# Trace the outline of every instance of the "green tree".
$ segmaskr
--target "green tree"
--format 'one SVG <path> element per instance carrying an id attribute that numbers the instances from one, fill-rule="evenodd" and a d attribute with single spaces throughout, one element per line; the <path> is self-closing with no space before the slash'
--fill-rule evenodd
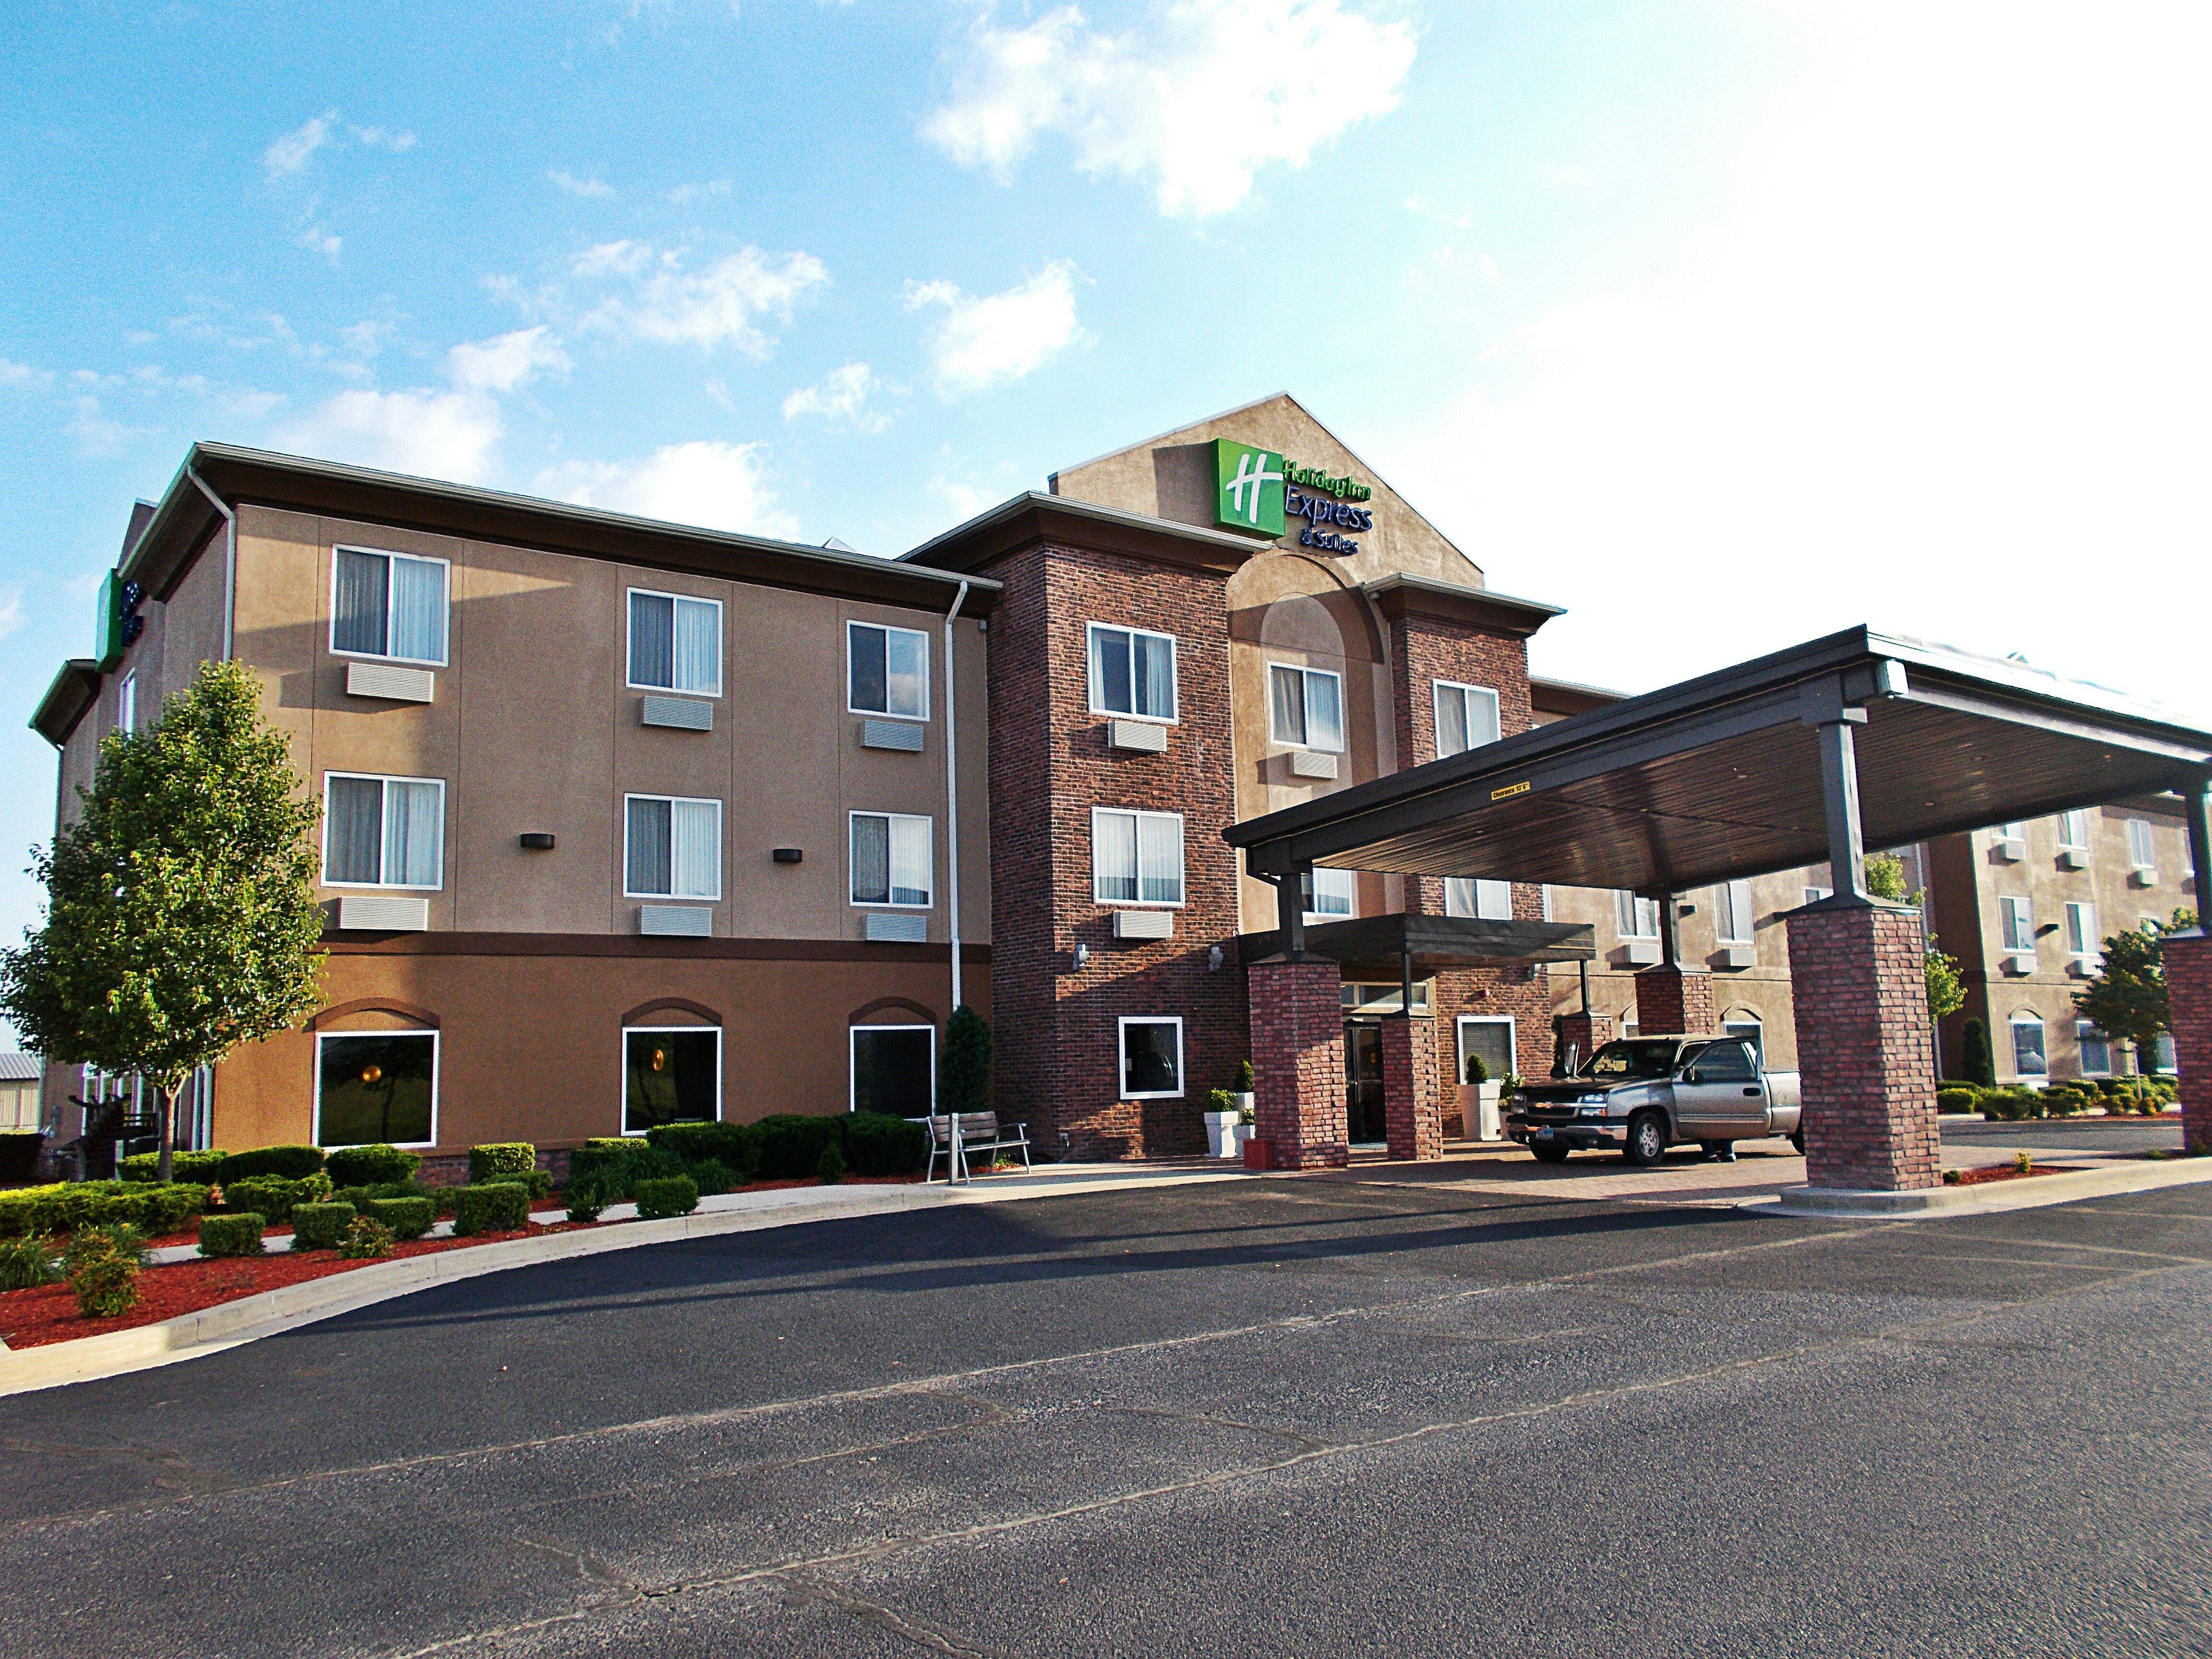
<path id="1" fill-rule="evenodd" d="M 1933 935 L 1927 941 L 1924 965 L 1927 1002 L 1931 1022 L 1937 1023 L 1965 1006 L 1966 992 L 1957 960 L 1936 949 Z M 1907 891 L 1903 860 L 1894 854 L 1881 853 L 1867 856 L 1865 866 L 1867 889 L 1873 896 L 1893 902 L 1920 905 L 1923 894 Z"/>
<path id="2" fill-rule="evenodd" d="M 1903 862 L 1900 858 L 1893 854 L 1877 853 L 1867 856 L 1864 861 L 1866 885 L 1870 896 L 1893 902 L 1908 902 Z"/>
<path id="3" fill-rule="evenodd" d="M 2157 1037 L 2170 1030 L 2170 1006 L 2162 968 L 2161 931 L 2154 922 L 2121 932 L 2105 939 L 2100 970 L 2073 999 L 2079 1012 L 2107 1036 L 2124 1038 L 2135 1046 L 2138 1072 L 2147 1074 L 2154 1069 Z M 2197 925 L 2194 914 L 2181 908 L 2173 914 L 2171 930 L 2182 932 Z"/>
<path id="4" fill-rule="evenodd" d="M 1988 1030 L 1984 1022 L 1978 1018 L 1969 1018 L 1964 1023 L 1962 1058 L 1965 1080 L 1982 1089 L 1994 1089 L 1996 1082 L 1994 1061 Z"/>
<path id="5" fill-rule="evenodd" d="M 29 1044 L 52 1060 L 138 1075 L 155 1091 L 163 1181 L 172 1175 L 170 1101 L 185 1078 L 241 1045 L 287 1028 L 317 1006 L 322 920 L 316 902 L 318 804 L 289 763 L 289 738 L 263 724 L 258 678 L 235 662 L 203 664 L 193 684 L 170 699 L 157 721 L 135 737 L 114 732 L 101 741 L 93 788 L 79 791 L 81 817 L 34 854 L 31 872 L 46 890 L 46 920 L 18 950 L 0 951 L 0 1006 Z"/>
<path id="6" fill-rule="evenodd" d="M 963 1003 L 947 1023 L 944 1050 L 939 1060 L 939 1110 L 948 1114 L 986 1110 L 990 1103 L 993 1038 L 988 1023 L 970 1006 Z"/>

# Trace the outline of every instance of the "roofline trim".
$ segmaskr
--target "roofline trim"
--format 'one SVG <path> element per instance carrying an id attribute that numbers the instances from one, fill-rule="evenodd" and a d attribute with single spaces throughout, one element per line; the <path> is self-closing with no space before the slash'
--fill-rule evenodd
<path id="1" fill-rule="evenodd" d="M 1240 563 L 1271 545 L 1227 532 L 1039 491 L 1024 491 L 900 556 L 900 565 L 960 539 L 974 537 L 1018 518 L 1024 511 L 1064 514 L 1073 518 L 1146 532 L 1234 554 Z"/>

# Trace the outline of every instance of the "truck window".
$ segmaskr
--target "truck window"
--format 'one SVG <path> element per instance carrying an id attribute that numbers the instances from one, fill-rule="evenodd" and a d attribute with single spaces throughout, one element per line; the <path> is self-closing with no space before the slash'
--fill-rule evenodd
<path id="1" fill-rule="evenodd" d="M 1620 1040 L 1604 1045 L 1592 1056 L 1584 1071 L 1586 1076 L 1611 1082 L 1663 1079 L 1672 1075 L 1680 1045 L 1668 1039 Z"/>
<path id="2" fill-rule="evenodd" d="M 1706 1047 L 1692 1066 L 1689 1075 L 1691 1081 L 1707 1083 L 1756 1081 L 1758 1073 L 1747 1045 L 1740 1041 L 1717 1042 Z"/>

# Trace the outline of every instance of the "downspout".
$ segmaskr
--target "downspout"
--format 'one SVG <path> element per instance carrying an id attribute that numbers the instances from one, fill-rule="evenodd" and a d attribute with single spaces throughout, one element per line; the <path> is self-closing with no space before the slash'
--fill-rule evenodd
<path id="1" fill-rule="evenodd" d="M 224 572 L 224 599 L 222 617 L 222 659 L 228 661 L 234 656 L 234 625 L 236 572 L 237 527 L 235 512 L 194 471 L 187 467 L 185 473 L 222 516 L 226 525 L 226 543 Z"/>
<path id="2" fill-rule="evenodd" d="M 944 623 L 945 649 L 946 781 L 949 854 L 948 862 L 951 1012 L 957 1012 L 963 1004 L 960 870 L 962 851 L 957 805 L 957 706 L 955 696 L 955 623 L 969 591 L 970 583 L 963 579 Z"/>

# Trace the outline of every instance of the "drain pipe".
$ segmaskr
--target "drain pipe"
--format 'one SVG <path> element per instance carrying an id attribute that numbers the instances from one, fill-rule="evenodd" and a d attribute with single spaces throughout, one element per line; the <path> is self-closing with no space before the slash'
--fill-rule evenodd
<path id="1" fill-rule="evenodd" d="M 224 604 L 222 623 L 222 659 L 228 661 L 234 656 L 234 628 L 236 569 L 237 526 L 235 512 L 194 471 L 187 466 L 185 475 L 222 516 L 226 525 L 226 544 L 224 573 Z"/>
<path id="2" fill-rule="evenodd" d="M 962 580 L 954 601 L 944 621 L 946 775 L 949 855 L 948 861 L 951 1012 L 956 1013 L 963 1004 L 960 876 L 961 850 L 957 799 L 957 706 L 955 696 L 955 623 L 969 591 L 970 582 Z"/>

